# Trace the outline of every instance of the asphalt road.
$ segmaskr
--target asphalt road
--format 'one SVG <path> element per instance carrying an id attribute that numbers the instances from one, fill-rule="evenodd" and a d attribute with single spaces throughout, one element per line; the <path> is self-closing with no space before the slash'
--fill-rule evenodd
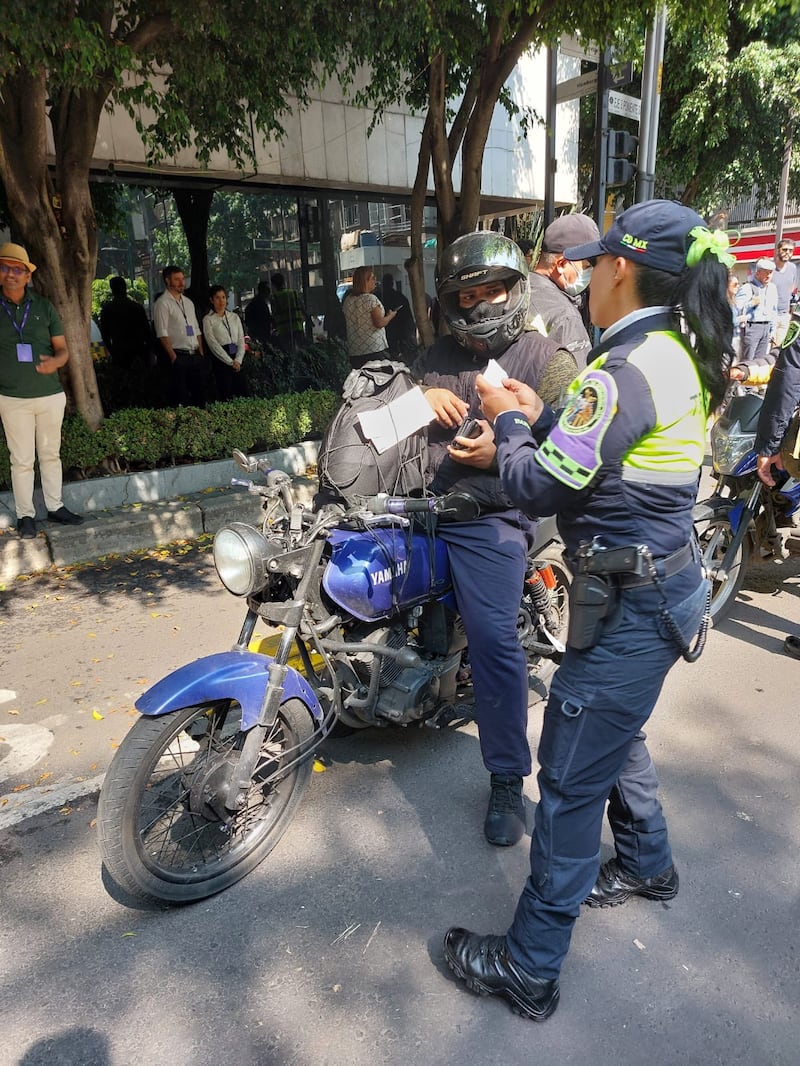
<path id="1" fill-rule="evenodd" d="M 214 899 L 172 911 L 137 907 L 104 878 L 94 837 L 96 787 L 126 728 L 137 693 L 172 667 L 235 641 L 242 606 L 218 587 L 207 554 L 192 547 L 185 554 L 151 555 L 20 581 L 0 597 L 0 960 L 0 1065 L 147 1066 L 317 1066 L 351 1064 L 535 1064 L 539 1066 L 706 1066 L 795 1066 L 798 1062 L 798 890 L 800 886 L 800 736 L 795 705 L 799 663 L 780 653 L 785 631 L 800 631 L 800 560 L 756 570 L 730 622 L 712 633 L 701 662 L 674 668 L 648 730 L 681 877 L 681 893 L 669 906 L 639 901 L 581 917 L 562 976 L 562 1000 L 557 1014 L 541 1027 L 518 1018 L 500 1002 L 473 997 L 450 979 L 441 959 L 441 936 L 451 923 L 497 933 L 506 929 L 527 870 L 527 841 L 511 849 L 490 849 L 480 833 L 487 789 L 473 726 L 436 734 L 427 729 L 370 731 L 324 746 L 332 765 L 314 776 L 294 824 L 268 860 L 245 880 Z M 535 746 L 542 705 L 531 709 L 530 738 Z M 525 783 L 530 822 L 537 794 L 533 777 Z"/>

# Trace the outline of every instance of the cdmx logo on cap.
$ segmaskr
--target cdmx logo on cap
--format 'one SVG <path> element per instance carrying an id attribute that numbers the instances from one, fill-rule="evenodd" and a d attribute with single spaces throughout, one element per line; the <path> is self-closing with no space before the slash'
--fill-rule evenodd
<path id="1" fill-rule="evenodd" d="M 631 234 L 625 233 L 620 240 L 620 243 L 634 251 L 644 253 L 647 251 L 648 241 L 634 236 Z"/>

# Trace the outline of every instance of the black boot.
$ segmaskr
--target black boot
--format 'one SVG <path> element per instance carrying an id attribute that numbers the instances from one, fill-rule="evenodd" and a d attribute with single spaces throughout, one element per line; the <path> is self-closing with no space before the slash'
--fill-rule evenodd
<path id="1" fill-rule="evenodd" d="M 557 980 L 539 980 L 521 969 L 510 955 L 505 936 L 481 936 L 460 928 L 451 928 L 444 938 L 444 956 L 451 970 L 463 981 L 469 989 L 479 995 L 496 995 L 506 1000 L 514 1013 L 534 1021 L 544 1021 L 556 1010 L 560 994 Z"/>
<path id="2" fill-rule="evenodd" d="M 659 875 L 643 879 L 622 870 L 617 860 L 613 859 L 601 867 L 597 880 L 589 895 L 584 901 L 589 907 L 604 907 L 620 905 L 633 896 L 640 896 L 648 900 L 665 901 L 673 899 L 679 891 L 679 880 L 677 871 L 673 865 Z"/>
<path id="3" fill-rule="evenodd" d="M 491 790 L 484 828 L 486 838 L 489 843 L 496 846 L 510 846 L 516 844 L 522 837 L 526 829 L 524 804 L 522 796 L 523 779 L 515 775 L 501 775 L 492 773 L 491 778 Z"/>

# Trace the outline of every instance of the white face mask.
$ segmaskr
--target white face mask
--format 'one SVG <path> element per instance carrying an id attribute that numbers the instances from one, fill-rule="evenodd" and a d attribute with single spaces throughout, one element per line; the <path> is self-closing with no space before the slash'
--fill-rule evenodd
<path id="1" fill-rule="evenodd" d="M 584 267 L 577 275 L 574 281 L 569 283 L 565 283 L 563 287 L 564 292 L 570 296 L 576 297 L 582 293 L 590 284 L 592 273 L 592 267 Z"/>

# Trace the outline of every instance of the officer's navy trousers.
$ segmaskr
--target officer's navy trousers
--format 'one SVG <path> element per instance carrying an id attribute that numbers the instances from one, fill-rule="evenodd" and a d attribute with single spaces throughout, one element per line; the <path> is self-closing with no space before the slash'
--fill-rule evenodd
<path id="1" fill-rule="evenodd" d="M 474 521 L 439 525 L 438 535 L 446 542 L 456 601 L 468 639 L 475 706 L 482 756 L 486 769 L 492 773 L 525 776 L 531 773 L 531 755 L 526 733 L 528 716 L 528 684 L 526 656 L 517 639 L 517 623 L 528 553 L 535 526 L 516 509 L 484 516 Z"/>
<path id="2" fill-rule="evenodd" d="M 526 971 L 544 980 L 558 977 L 581 905 L 593 887 L 598 872 L 603 813 L 608 800 L 608 816 L 621 869 L 643 878 L 659 875 L 671 866 L 672 860 L 665 821 L 657 794 L 658 780 L 642 734 L 669 670 L 681 653 L 659 616 L 660 600 L 653 586 L 621 590 L 618 608 L 608 620 L 598 645 L 582 652 L 569 648 L 553 680 L 538 751 L 540 793 L 531 845 L 531 872 L 519 901 L 508 937 L 509 952 Z M 706 599 L 706 587 L 693 563 L 682 572 L 664 583 L 671 614 L 688 642 L 697 630 Z"/>

